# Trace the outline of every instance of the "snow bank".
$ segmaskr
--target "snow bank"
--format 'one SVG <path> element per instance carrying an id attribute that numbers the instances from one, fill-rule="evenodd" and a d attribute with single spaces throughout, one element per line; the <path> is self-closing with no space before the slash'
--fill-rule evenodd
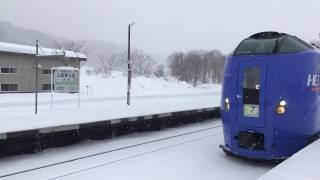
<path id="1" fill-rule="evenodd" d="M 320 172 L 316 170 L 320 161 L 319 151 L 320 153 L 320 140 L 317 140 L 317 141 L 298 152 L 288 159 L 258 179 L 259 180 L 319 180 L 320 178 Z"/>

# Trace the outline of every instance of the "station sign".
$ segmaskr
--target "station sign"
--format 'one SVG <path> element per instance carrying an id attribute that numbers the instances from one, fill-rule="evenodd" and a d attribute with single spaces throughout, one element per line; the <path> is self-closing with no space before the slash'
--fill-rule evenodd
<path id="1" fill-rule="evenodd" d="M 53 90 L 54 92 L 65 93 L 69 93 L 78 92 L 78 75 L 77 71 L 71 70 L 65 70 L 55 69 L 53 72 Z"/>

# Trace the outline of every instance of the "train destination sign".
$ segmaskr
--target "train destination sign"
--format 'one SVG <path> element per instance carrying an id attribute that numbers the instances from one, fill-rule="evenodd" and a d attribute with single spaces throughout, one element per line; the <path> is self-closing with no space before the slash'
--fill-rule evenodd
<path id="1" fill-rule="evenodd" d="M 62 69 L 64 70 L 56 69 L 53 72 L 53 80 L 52 78 L 53 84 L 53 90 L 54 92 L 67 93 L 78 92 L 78 75 L 77 71 L 73 70 L 68 70 Z"/>

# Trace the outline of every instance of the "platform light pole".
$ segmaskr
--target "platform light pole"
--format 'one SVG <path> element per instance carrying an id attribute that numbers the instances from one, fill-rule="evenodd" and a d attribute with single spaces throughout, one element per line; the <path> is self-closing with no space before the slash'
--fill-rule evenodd
<path id="1" fill-rule="evenodd" d="M 131 27 L 135 24 L 133 23 L 132 23 L 128 25 L 128 77 L 127 92 L 127 104 L 129 107 L 130 103 L 130 98 L 131 82 L 131 72 L 132 74 L 131 65 L 130 49 L 131 47 L 130 48 L 131 43 L 130 45 L 131 41 Z"/>

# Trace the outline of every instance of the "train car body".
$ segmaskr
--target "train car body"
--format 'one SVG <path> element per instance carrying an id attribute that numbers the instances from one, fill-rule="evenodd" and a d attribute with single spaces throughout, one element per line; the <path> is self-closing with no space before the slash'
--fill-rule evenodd
<path id="1" fill-rule="evenodd" d="M 318 136 L 320 129 L 320 54 L 317 49 L 294 36 L 286 34 L 274 32 L 262 32 L 249 37 L 240 43 L 232 55 L 227 58 L 226 62 L 221 103 L 221 111 L 224 135 L 224 145 L 220 146 L 226 153 L 251 159 L 276 160 L 285 159 L 307 145 Z"/>

